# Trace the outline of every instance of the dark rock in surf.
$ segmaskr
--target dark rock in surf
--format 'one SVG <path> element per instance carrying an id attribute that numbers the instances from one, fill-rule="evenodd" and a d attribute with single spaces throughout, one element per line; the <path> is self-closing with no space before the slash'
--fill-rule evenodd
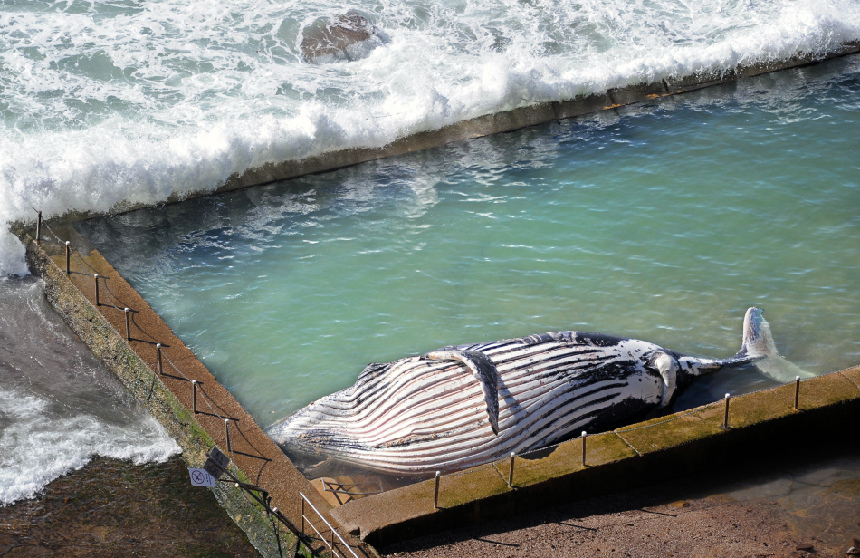
<path id="1" fill-rule="evenodd" d="M 305 61 L 318 64 L 342 61 L 353 61 L 366 57 L 375 48 L 389 41 L 387 35 L 356 11 L 351 10 L 346 13 L 337 15 L 331 18 L 321 18 L 305 28 L 302 33 L 303 37 L 300 46 L 302 56 Z"/>

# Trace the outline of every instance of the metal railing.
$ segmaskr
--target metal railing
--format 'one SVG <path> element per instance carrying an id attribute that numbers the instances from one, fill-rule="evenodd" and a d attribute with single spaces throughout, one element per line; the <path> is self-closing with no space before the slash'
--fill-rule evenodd
<path id="1" fill-rule="evenodd" d="M 233 462 L 234 454 L 230 432 L 230 423 L 240 420 L 219 412 L 219 405 L 202 387 L 203 381 L 188 376 L 165 352 L 170 346 L 159 342 L 139 326 L 134 320 L 134 315 L 139 312 L 133 309 L 110 288 L 109 277 L 99 274 L 71 245 L 71 241 L 65 240 L 43 221 L 41 212 L 37 210 L 36 243 L 42 246 L 43 226 L 65 251 L 65 275 L 79 274 L 92 276 L 94 280 L 94 298 L 96 307 L 110 308 L 123 312 L 125 316 L 125 342 L 142 342 L 156 345 L 156 374 L 161 377 L 188 382 L 191 387 L 192 410 L 194 414 L 203 414 L 216 417 L 224 421 L 225 446 Z M 308 522 L 324 544 L 333 552 L 346 556 L 340 548 L 346 548 L 353 557 L 359 558 L 352 546 L 348 544 L 305 495 L 301 492 L 302 529 L 297 528 L 277 507 L 271 506 L 272 496 L 263 488 L 243 482 L 225 467 L 216 464 L 220 471 L 228 476 L 229 480 L 220 479 L 221 482 L 233 483 L 247 498 L 263 507 L 267 515 L 274 518 L 300 541 L 315 557 L 320 554 L 314 547 L 314 538 L 304 533 L 304 522 Z M 329 536 L 328 540 L 320 533 L 304 512 L 306 502 L 326 526 Z M 131 335 L 131 324 L 150 340 L 138 339 Z M 201 398 L 209 412 L 198 409 L 198 402 Z M 102 301 L 102 284 L 108 300 Z M 167 373 L 164 369 L 164 361 L 170 366 Z M 76 289 L 87 297 L 73 281 Z M 78 269 L 72 269 L 73 261 Z"/>
<path id="2" fill-rule="evenodd" d="M 346 556 L 339 548 L 335 539 L 336 536 L 340 544 L 347 549 L 354 558 L 359 558 L 352 548 L 341 536 L 304 494 L 300 493 L 302 500 L 302 508 L 301 512 L 302 524 L 301 530 L 304 535 L 304 530 L 305 520 L 316 533 L 320 539 L 332 552 L 336 552 L 342 556 Z M 314 511 L 316 515 L 326 526 L 330 535 L 329 540 L 326 540 L 305 512 L 305 503 Z"/>

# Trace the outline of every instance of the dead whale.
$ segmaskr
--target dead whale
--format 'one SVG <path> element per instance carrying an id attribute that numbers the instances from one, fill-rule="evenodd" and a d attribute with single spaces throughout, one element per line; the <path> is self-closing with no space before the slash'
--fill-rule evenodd
<path id="1" fill-rule="evenodd" d="M 271 428 L 268 434 L 285 449 L 306 454 L 313 453 L 381 472 L 398 475 L 427 475 L 436 471 L 451 472 L 560 442 L 585 430 L 595 432 L 620 426 L 647 412 L 668 405 L 677 393 L 698 377 L 726 366 L 745 364 L 769 357 L 774 345 L 760 309 L 750 307 L 744 318 L 741 350 L 731 358 L 722 360 L 683 355 L 646 341 L 573 331 L 546 333 L 508 340 L 451 346 L 420 356 L 367 365 L 353 386 L 317 400 Z"/>

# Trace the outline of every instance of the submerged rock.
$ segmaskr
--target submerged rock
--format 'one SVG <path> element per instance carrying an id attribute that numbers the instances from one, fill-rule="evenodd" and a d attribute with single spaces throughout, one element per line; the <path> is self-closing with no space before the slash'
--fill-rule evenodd
<path id="1" fill-rule="evenodd" d="M 319 64 L 340 61 L 353 61 L 366 57 L 375 48 L 389 41 L 387 35 L 379 29 L 358 12 L 351 10 L 344 14 L 339 14 L 331 18 L 321 18 L 305 28 L 302 33 L 303 37 L 300 46 L 301 52 L 305 61 Z"/>

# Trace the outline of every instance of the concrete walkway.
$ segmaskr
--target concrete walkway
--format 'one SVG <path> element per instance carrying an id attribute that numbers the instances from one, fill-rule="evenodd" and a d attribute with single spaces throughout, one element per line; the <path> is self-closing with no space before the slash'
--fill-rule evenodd
<path id="1" fill-rule="evenodd" d="M 440 479 L 438 502 L 434 502 L 436 481 L 431 480 L 350 502 L 332 511 L 333 516 L 350 531 L 376 546 L 387 546 L 420 534 L 435 532 L 580 499 L 653 483 L 721 465 L 760 461 L 782 453 L 780 449 L 796 446 L 801 439 L 817 443 L 842 443 L 846 442 L 844 425 L 860 423 L 860 366 L 804 381 L 798 385 L 794 383 L 730 399 L 728 428 L 724 427 L 726 403 L 722 401 L 687 411 L 588 437 L 584 466 L 581 439 L 575 439 L 536 453 L 531 458 L 517 457 L 512 461 L 508 459 Z M 793 408 L 798 394 L 798 409 Z"/>

